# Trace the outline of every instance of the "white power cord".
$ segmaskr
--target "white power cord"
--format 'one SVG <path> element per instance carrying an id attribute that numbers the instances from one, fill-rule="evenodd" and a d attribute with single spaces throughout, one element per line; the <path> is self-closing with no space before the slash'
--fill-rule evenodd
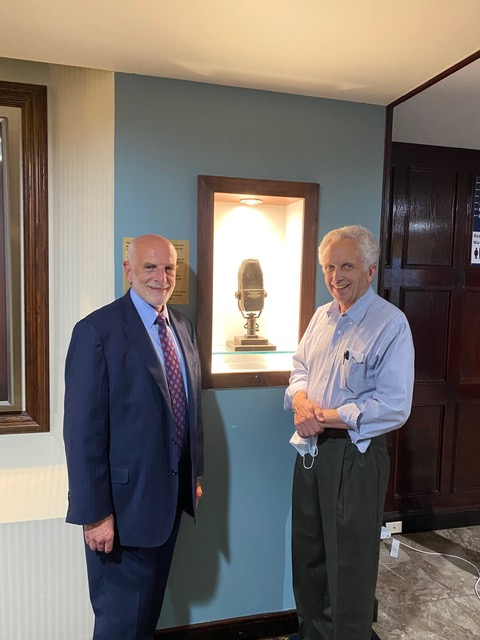
<path id="1" fill-rule="evenodd" d="M 470 565 L 476 570 L 478 577 L 475 584 L 474 589 L 476 596 L 480 599 L 479 587 L 480 581 L 480 570 L 474 563 L 459 556 L 444 553 L 423 551 L 395 538 L 393 538 L 391 532 L 384 526 L 381 527 L 381 540 L 392 539 L 392 549 L 391 554 L 394 558 L 398 556 L 398 546 L 402 545 L 421 554 L 440 556 L 458 559 Z"/>

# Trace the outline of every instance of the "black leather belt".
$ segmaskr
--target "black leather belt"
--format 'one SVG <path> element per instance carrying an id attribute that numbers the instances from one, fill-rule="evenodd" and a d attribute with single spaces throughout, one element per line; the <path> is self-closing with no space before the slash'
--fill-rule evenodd
<path id="1" fill-rule="evenodd" d="M 323 436 L 329 438 L 349 438 L 348 430 L 344 429 L 325 428 L 323 432 L 318 435 Z"/>

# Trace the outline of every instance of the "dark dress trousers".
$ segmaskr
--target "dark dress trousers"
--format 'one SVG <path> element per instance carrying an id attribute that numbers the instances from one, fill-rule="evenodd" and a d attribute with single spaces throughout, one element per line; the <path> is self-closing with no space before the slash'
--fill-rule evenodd
<path id="1" fill-rule="evenodd" d="M 185 362 L 188 394 L 188 425 L 187 450 L 179 461 L 175 430 L 166 378 L 149 336 L 128 292 L 123 297 L 87 316 L 75 326 L 67 356 L 65 378 L 64 436 L 67 459 L 69 486 L 67 522 L 78 524 L 95 523 L 113 513 L 115 520 L 115 548 L 111 555 L 87 551 L 90 593 L 96 616 L 95 638 L 113 638 L 121 632 L 126 636 L 122 640 L 150 637 L 139 631 L 98 631 L 101 618 L 110 604 L 96 604 L 97 588 L 102 582 L 105 562 L 110 563 L 114 570 L 121 565 L 126 554 L 133 553 L 134 565 L 158 563 L 162 577 L 152 578 L 154 592 L 164 590 L 182 509 L 194 516 L 196 479 L 203 474 L 203 432 L 201 408 L 201 376 L 195 333 L 191 322 L 169 306 L 169 317 Z M 129 592 L 130 569 L 123 585 L 114 597 L 121 616 L 132 604 Z M 150 558 L 157 548 L 167 550 L 167 559 Z M 137 556 L 139 548 L 147 555 L 140 562 Z M 140 575 L 138 580 L 145 584 L 150 579 Z M 118 584 L 122 581 L 117 575 L 111 581 Z M 103 628 L 114 624 L 103 620 Z M 133 611 L 132 617 L 141 617 L 141 613 Z"/>

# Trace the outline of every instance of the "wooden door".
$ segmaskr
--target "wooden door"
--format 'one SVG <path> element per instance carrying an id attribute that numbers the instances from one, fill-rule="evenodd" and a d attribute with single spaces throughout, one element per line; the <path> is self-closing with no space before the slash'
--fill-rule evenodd
<path id="1" fill-rule="evenodd" d="M 416 352 L 414 401 L 411 417 L 403 428 L 389 436 L 392 470 L 385 508 L 387 520 L 402 519 L 406 531 L 462 525 L 480 521 L 480 265 L 471 265 L 471 239 L 476 176 L 480 176 L 480 151 L 397 143 L 392 144 L 390 204 L 384 226 L 384 263 L 380 271 L 380 292 L 407 314 L 412 330 Z"/>

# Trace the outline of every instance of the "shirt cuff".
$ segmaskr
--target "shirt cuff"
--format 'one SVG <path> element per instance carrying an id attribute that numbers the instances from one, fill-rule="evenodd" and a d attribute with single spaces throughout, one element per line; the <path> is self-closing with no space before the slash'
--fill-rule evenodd
<path id="1" fill-rule="evenodd" d="M 303 382 L 299 382 L 293 384 L 288 387 L 285 393 L 284 402 L 284 411 L 293 411 L 292 401 L 294 396 L 298 391 L 302 390 L 306 392 L 306 386 Z"/>
<path id="2" fill-rule="evenodd" d="M 359 422 L 362 413 L 355 403 L 348 403 L 336 409 L 341 420 L 357 433 L 360 431 Z"/>

